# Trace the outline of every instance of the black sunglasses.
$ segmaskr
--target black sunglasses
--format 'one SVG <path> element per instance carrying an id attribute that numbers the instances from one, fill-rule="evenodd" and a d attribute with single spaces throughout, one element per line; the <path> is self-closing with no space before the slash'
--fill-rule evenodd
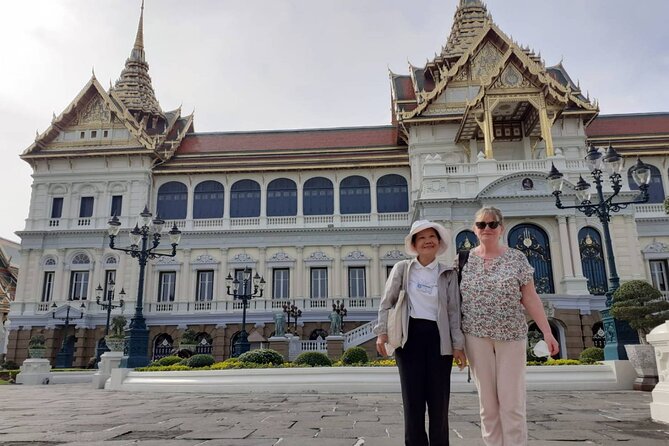
<path id="1" fill-rule="evenodd" d="M 490 229 L 495 229 L 500 225 L 500 221 L 481 222 L 483 221 L 479 222 L 474 223 L 477 228 L 481 230 L 485 229 L 487 225 Z"/>

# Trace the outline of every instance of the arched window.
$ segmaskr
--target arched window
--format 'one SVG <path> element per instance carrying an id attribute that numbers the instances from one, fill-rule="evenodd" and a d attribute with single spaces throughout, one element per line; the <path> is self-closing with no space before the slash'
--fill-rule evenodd
<path id="1" fill-rule="evenodd" d="M 71 263 L 74 265 L 87 265 L 91 262 L 89 258 L 86 254 L 80 253 L 76 255 L 73 258 Z"/>
<path id="2" fill-rule="evenodd" d="M 212 354 L 213 348 L 213 339 L 208 333 L 204 332 L 197 333 L 196 341 L 197 339 L 195 354 Z"/>
<path id="3" fill-rule="evenodd" d="M 171 336 L 165 333 L 162 333 L 155 338 L 153 352 L 153 359 L 154 361 L 163 357 L 170 355 L 173 349 L 173 340 Z"/>
<path id="4" fill-rule="evenodd" d="M 522 224 L 514 227 L 510 232 L 508 238 L 509 246 L 519 250 L 525 254 L 529 262 L 534 268 L 534 282 L 538 294 L 550 294 L 554 293 L 554 287 L 551 256 L 548 236 L 542 229 L 535 225 L 529 224 Z"/>
<path id="5" fill-rule="evenodd" d="M 306 181 L 303 188 L 303 215 L 332 215 L 334 206 L 333 189 L 333 184 L 329 179 L 321 177 L 315 177 Z"/>
<path id="6" fill-rule="evenodd" d="M 240 180 L 233 184 L 231 189 L 230 218 L 255 217 L 260 216 L 260 187 L 258 183 L 252 180 Z"/>
<path id="7" fill-rule="evenodd" d="M 408 212 L 408 191 L 406 179 L 400 175 L 392 174 L 381 177 L 377 182 L 377 208 L 379 213 L 404 212 Z"/>
<path id="8" fill-rule="evenodd" d="M 478 246 L 479 242 L 476 236 L 473 231 L 469 230 L 462 230 L 456 237 L 456 251 L 468 251 L 474 247 Z"/>
<path id="9" fill-rule="evenodd" d="M 535 339 L 539 340 L 544 338 L 536 323 L 532 321 L 528 326 L 528 341 L 531 339 Z M 553 320 L 548 320 L 549 324 L 553 337 L 561 344 L 561 335 L 560 330 Z M 560 352 L 556 355 L 551 358 L 555 359 L 560 359 L 563 353 L 564 346 L 560 344 Z"/>
<path id="10" fill-rule="evenodd" d="M 597 230 L 591 227 L 584 227 L 579 231 L 578 235 L 580 256 L 582 265 L 583 273 L 588 280 L 588 289 L 591 295 L 604 295 L 608 289 L 604 257 L 600 235 Z"/>
<path id="11" fill-rule="evenodd" d="M 182 183 L 173 181 L 161 185 L 158 191 L 157 198 L 157 214 L 163 219 L 182 219 L 186 218 L 187 212 L 187 187 Z"/>
<path id="12" fill-rule="evenodd" d="M 354 214 L 369 213 L 371 209 L 369 181 L 365 178 L 360 176 L 351 176 L 344 179 L 340 185 L 340 214 Z"/>
<path id="13" fill-rule="evenodd" d="M 224 213 L 224 186 L 220 183 L 216 181 L 205 181 L 198 184 L 195 188 L 194 192 L 193 215 L 193 219 L 218 218 L 222 218 Z"/>
<path id="14" fill-rule="evenodd" d="M 321 338 L 321 340 L 326 340 L 324 339 L 328 337 L 328 332 L 323 329 L 318 328 L 312 331 L 309 337 L 309 340 L 318 340 L 318 338 Z"/>
<path id="15" fill-rule="evenodd" d="M 594 324 L 591 329 L 592 331 L 592 340 L 594 346 L 600 348 L 604 348 L 606 343 L 606 338 L 604 329 L 603 322 L 599 321 Z"/>
<path id="16" fill-rule="evenodd" d="M 297 190 L 295 182 L 286 178 L 279 178 L 270 182 L 267 189 L 267 216 L 294 216 L 297 212 Z"/>
<path id="17" fill-rule="evenodd" d="M 662 178 L 659 169 L 652 165 L 648 165 L 651 172 L 651 178 L 648 191 L 649 195 L 649 199 L 648 203 L 661 203 L 665 200 L 665 195 L 662 183 Z M 633 178 L 632 175 L 632 170 L 634 166 L 632 166 L 628 171 L 628 181 L 630 190 L 640 190 Z"/>

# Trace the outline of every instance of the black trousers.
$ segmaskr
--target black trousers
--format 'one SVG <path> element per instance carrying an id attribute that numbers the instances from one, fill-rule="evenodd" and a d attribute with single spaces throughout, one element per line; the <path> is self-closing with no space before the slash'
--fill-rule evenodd
<path id="1" fill-rule="evenodd" d="M 439 332 L 435 321 L 410 318 L 408 338 L 404 346 L 395 351 L 396 360 L 399 370 L 404 410 L 405 434 L 405 446 L 449 446 L 449 434 L 448 413 L 450 393 L 450 378 L 453 359 L 452 355 L 441 355 Z M 429 435 L 425 430 L 425 415 L 426 405 L 429 418 Z"/>

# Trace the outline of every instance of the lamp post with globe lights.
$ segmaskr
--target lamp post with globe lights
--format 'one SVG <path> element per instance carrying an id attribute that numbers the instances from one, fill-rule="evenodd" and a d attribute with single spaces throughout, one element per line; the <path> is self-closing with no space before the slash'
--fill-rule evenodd
<path id="1" fill-rule="evenodd" d="M 67 347 L 68 331 L 71 320 L 82 319 L 84 315 L 84 311 L 87 307 L 83 301 L 79 308 L 80 313 L 78 317 L 70 317 L 71 303 L 74 299 L 68 297 L 68 302 L 66 306 L 66 313 L 65 317 L 55 316 L 59 306 L 54 302 L 51 307 L 53 312 L 51 314 L 53 319 L 63 320 L 64 324 L 63 337 L 60 349 L 56 356 L 55 368 L 68 368 L 72 366 L 73 355 L 73 351 L 68 351 Z"/>
<path id="2" fill-rule="evenodd" d="M 139 266 L 139 274 L 137 295 L 135 311 L 127 331 L 129 336 L 127 359 L 124 366 L 130 368 L 146 366 L 149 362 L 148 351 L 148 342 L 149 334 L 143 314 L 143 302 L 145 271 L 148 260 L 160 257 L 176 257 L 176 249 L 181 237 L 181 231 L 174 225 L 169 232 L 169 237 L 172 248 L 171 253 L 160 253 L 156 252 L 161 240 L 161 233 L 165 222 L 157 216 L 152 219 L 152 214 L 146 206 L 140 214 L 140 220 L 130 232 L 130 246 L 126 248 L 115 247 L 115 240 L 120 231 L 121 223 L 116 215 L 108 221 L 109 246 L 111 249 L 121 251 L 138 260 Z"/>
<path id="3" fill-rule="evenodd" d="M 105 338 L 109 333 L 111 310 L 118 308 L 123 308 L 125 303 L 124 299 L 126 294 L 123 288 L 120 290 L 118 304 L 114 304 L 115 286 L 114 280 L 110 278 L 107 284 L 106 291 L 106 295 L 102 297 L 103 289 L 100 284 L 96 289 L 96 304 L 106 311 Z M 101 354 L 109 350 L 105 340 L 104 345 L 98 345 L 96 356 L 97 360 L 99 361 Z"/>
<path id="4" fill-rule="evenodd" d="M 563 175 L 553 164 L 547 178 L 554 195 L 556 207 L 560 209 L 575 209 L 583 213 L 588 217 L 596 216 L 602 224 L 604 242 L 606 247 L 609 272 L 609 285 L 606 294 L 606 309 L 601 311 L 606 340 L 605 351 L 605 360 L 626 359 L 624 344 L 634 342 L 636 335 L 626 324 L 614 319 L 609 313 L 613 295 L 619 286 L 620 282 L 616 266 L 609 225 L 612 214 L 620 211 L 632 204 L 639 204 L 647 202 L 649 198 L 648 190 L 651 177 L 651 169 L 638 158 L 632 169 L 632 177 L 639 188 L 640 193 L 632 200 L 614 201 L 622 189 L 622 178 L 620 174 L 623 166 L 623 159 L 610 145 L 603 156 L 595 146 L 590 145 L 585 160 L 591 172 L 592 181 L 595 185 L 596 197 L 592 198 L 591 186 L 581 175 L 574 188 L 578 204 L 574 205 L 564 205 L 560 198 L 564 183 Z M 603 186 L 605 182 L 604 171 L 608 172 L 608 177 L 611 187 L 612 193 L 604 192 Z"/>
<path id="5" fill-rule="evenodd" d="M 236 357 L 250 350 L 250 344 L 248 340 L 248 334 L 245 329 L 246 321 L 246 312 L 249 300 L 255 297 L 262 297 L 264 291 L 265 279 L 256 273 L 251 279 L 251 271 L 248 267 L 242 271 L 241 280 L 236 277 L 233 279 L 230 272 L 226 278 L 226 282 L 227 294 L 234 298 L 242 301 L 242 327 L 233 346 L 233 351 L 232 356 Z M 253 290 L 251 290 L 251 280 L 253 284 Z"/>

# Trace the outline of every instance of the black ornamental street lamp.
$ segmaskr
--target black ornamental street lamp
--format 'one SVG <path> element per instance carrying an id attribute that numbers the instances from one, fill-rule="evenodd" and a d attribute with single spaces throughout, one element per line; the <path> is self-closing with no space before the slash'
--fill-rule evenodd
<path id="1" fill-rule="evenodd" d="M 604 325 L 606 342 L 604 351 L 606 360 L 627 359 L 624 344 L 634 343 L 636 335 L 627 324 L 614 319 L 609 313 L 613 295 L 619 286 L 619 280 L 616 267 L 609 226 L 611 214 L 618 212 L 631 204 L 646 203 L 649 198 L 648 190 L 651 177 L 650 168 L 638 159 L 632 170 L 632 176 L 640 191 L 639 195 L 632 200 L 613 202 L 614 198 L 619 194 L 622 188 L 622 181 L 620 173 L 623 166 L 622 158 L 610 145 L 603 156 L 597 148 L 591 145 L 585 158 L 595 185 L 597 195 L 595 201 L 591 201 L 590 185 L 581 175 L 574 189 L 579 204 L 566 206 L 562 204 L 560 197 L 564 181 L 562 175 L 553 164 L 547 179 L 553 191 L 558 209 L 575 209 L 584 213 L 587 217 L 596 216 L 602 224 L 604 240 L 607 251 L 607 259 L 609 271 L 609 286 L 606 295 L 606 309 L 601 312 Z M 603 190 L 603 168 L 609 172 L 609 179 L 613 193 L 605 194 Z"/>
<path id="2" fill-rule="evenodd" d="M 302 314 L 302 310 L 297 307 L 296 305 L 292 304 L 283 304 L 283 312 L 287 314 L 287 323 L 288 331 L 290 331 L 290 321 L 292 316 L 294 320 L 294 329 L 293 334 L 297 335 L 297 323 Z"/>
<path id="3" fill-rule="evenodd" d="M 181 237 L 181 231 L 174 225 L 169 232 L 170 243 L 173 249 L 170 254 L 154 252 L 161 242 L 161 232 L 165 222 L 157 216 L 152 221 L 152 215 L 146 206 L 140 215 L 140 220 L 129 234 L 131 245 L 127 248 L 119 248 L 115 246 L 115 239 L 119 232 L 121 224 L 118 217 L 114 216 L 108 221 L 109 245 L 110 249 L 122 251 L 139 261 L 139 272 L 138 287 L 135 313 L 131 320 L 129 327 L 126 331 L 129 335 L 128 348 L 128 355 L 124 367 L 133 368 L 146 366 L 149 362 L 148 353 L 148 345 L 149 331 L 146 326 L 145 319 L 142 312 L 143 308 L 143 301 L 145 270 L 148 260 L 160 257 L 176 257 L 176 249 Z"/>
<path id="4" fill-rule="evenodd" d="M 106 311 L 105 338 L 109 333 L 111 310 L 118 308 L 123 308 L 125 303 L 124 301 L 125 295 L 124 289 L 122 288 L 119 294 L 119 303 L 115 304 L 113 303 L 115 291 L 115 284 L 114 280 L 110 278 L 107 284 L 106 295 L 101 303 L 101 296 L 103 289 L 100 284 L 96 289 L 96 304 Z M 98 344 L 96 355 L 97 360 L 99 361 L 101 354 L 110 350 L 109 349 L 105 342 Z"/>
<path id="5" fill-rule="evenodd" d="M 242 307 L 243 311 L 242 320 L 242 327 L 233 346 L 233 351 L 232 356 L 236 357 L 250 350 L 250 344 L 248 340 L 248 334 L 245 329 L 246 321 L 246 312 L 249 300 L 255 297 L 262 297 L 264 290 L 265 281 L 263 277 L 259 276 L 257 272 L 251 279 L 251 270 L 246 267 L 242 272 L 241 282 L 236 276 L 234 280 L 229 272 L 226 281 L 227 294 L 236 299 L 242 300 Z M 251 280 L 253 285 L 253 290 L 251 290 Z"/>
<path id="6" fill-rule="evenodd" d="M 83 311 L 86 307 L 84 302 L 81 303 L 80 307 L 80 313 L 78 317 L 70 317 L 70 313 L 72 298 L 68 296 L 68 302 L 66 306 L 67 308 L 65 317 L 57 317 L 56 312 L 58 308 L 57 304 L 54 302 L 51 307 L 52 309 L 52 318 L 64 321 L 63 337 L 60 349 L 56 356 L 56 361 L 55 368 L 68 368 L 72 366 L 73 355 L 73 351 L 67 351 L 67 346 L 68 332 L 70 321 L 73 320 L 82 319 L 84 315 Z"/>

